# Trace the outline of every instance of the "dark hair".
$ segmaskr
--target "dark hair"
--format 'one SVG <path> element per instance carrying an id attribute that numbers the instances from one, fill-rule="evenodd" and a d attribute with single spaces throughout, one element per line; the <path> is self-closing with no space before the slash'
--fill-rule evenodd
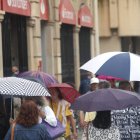
<path id="1" fill-rule="evenodd" d="M 30 101 L 25 101 L 21 106 L 19 114 L 16 120 L 16 124 L 17 123 L 24 126 L 25 127 L 30 127 L 38 123 L 39 111 L 36 104 L 34 103 L 36 102 Z"/>
<path id="2" fill-rule="evenodd" d="M 101 89 L 106 88 L 110 88 L 111 86 L 110 82 L 105 80 L 101 81 L 100 81 L 98 86 L 100 90 Z"/>
<path id="3" fill-rule="evenodd" d="M 110 128 L 111 124 L 111 111 L 97 111 L 96 117 L 95 118 L 92 122 L 93 126 L 100 129 L 106 129 Z"/>
<path id="4" fill-rule="evenodd" d="M 44 106 L 44 102 L 43 97 L 39 96 L 31 96 L 29 97 L 25 97 L 25 100 L 29 100 L 27 101 L 31 100 L 34 101 L 37 105 L 42 106 Z"/>
<path id="5" fill-rule="evenodd" d="M 120 81 L 119 83 L 119 87 L 117 88 L 125 90 L 129 88 L 130 90 L 131 88 L 131 83 L 130 85 L 129 81 Z"/>
<path id="6" fill-rule="evenodd" d="M 58 95 L 58 97 L 61 101 L 63 98 L 61 92 L 59 88 L 56 88 Z"/>

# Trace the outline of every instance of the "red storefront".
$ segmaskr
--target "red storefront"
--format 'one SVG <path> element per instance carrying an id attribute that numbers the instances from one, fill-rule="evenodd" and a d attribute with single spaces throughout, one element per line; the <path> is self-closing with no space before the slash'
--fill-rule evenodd
<path id="1" fill-rule="evenodd" d="M 81 26 L 79 34 L 79 38 L 80 52 L 80 65 L 84 64 L 86 62 L 91 58 L 90 51 L 91 45 L 90 47 L 91 42 L 90 44 L 90 38 L 91 30 L 93 27 L 93 17 L 89 8 L 85 5 L 81 5 L 81 6 L 78 13 L 78 24 Z"/>
<path id="2" fill-rule="evenodd" d="M 59 10 L 59 14 L 60 22 L 62 23 L 61 26 L 60 36 L 61 38 L 61 54 L 62 70 L 62 81 L 65 82 L 74 82 L 74 57 L 73 40 L 73 28 L 75 24 L 76 26 L 76 15 L 73 7 L 70 0 L 61 0 L 60 3 Z"/>
<path id="3" fill-rule="evenodd" d="M 21 1 L 22 0 L 1 0 L 1 9 L 6 12 L 4 19 L 2 23 L 2 37 L 3 55 L 3 62 L 4 76 L 8 76 L 11 75 L 11 68 L 13 65 L 17 65 L 19 67 L 20 71 L 24 71 L 28 69 L 28 64 L 27 45 L 27 41 L 26 22 L 27 16 L 28 18 L 31 14 L 31 8 L 29 0 L 25 0 Z"/>

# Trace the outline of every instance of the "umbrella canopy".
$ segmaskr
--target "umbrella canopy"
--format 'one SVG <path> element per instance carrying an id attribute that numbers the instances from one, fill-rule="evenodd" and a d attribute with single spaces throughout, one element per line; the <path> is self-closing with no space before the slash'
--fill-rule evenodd
<path id="1" fill-rule="evenodd" d="M 30 77 L 38 78 L 43 84 L 44 82 L 44 84 L 46 87 L 47 88 L 50 84 L 57 83 L 59 82 L 55 79 L 55 77 L 48 74 L 44 72 L 38 71 L 27 71 L 22 73 L 21 73 L 17 76 L 19 77 L 28 78 L 26 77 L 32 78 Z"/>
<path id="2" fill-rule="evenodd" d="M 96 77 L 100 78 L 98 79 L 109 80 L 119 80 L 117 81 L 123 80 L 123 79 L 111 76 L 100 75 Z"/>
<path id="3" fill-rule="evenodd" d="M 48 87 L 48 88 L 51 92 L 51 90 L 52 89 L 58 88 L 63 98 L 67 101 L 71 103 L 75 101 L 76 98 L 80 96 L 80 93 L 78 91 L 68 84 L 64 83 L 60 83 L 60 85 L 58 82 L 57 84 L 53 84 L 49 86 Z M 50 95 L 51 93 L 50 91 Z"/>
<path id="4" fill-rule="evenodd" d="M 13 95 L 28 96 L 50 96 L 50 95 L 46 89 L 40 84 L 35 82 L 20 78 L 14 77 L 6 77 L 4 78 L 0 78 L 0 94 L 7 95 Z"/>
<path id="5" fill-rule="evenodd" d="M 140 67 L 140 56 L 137 55 L 132 53 L 126 52 L 109 52 L 107 53 L 106 53 L 99 55 L 94 58 L 90 60 L 82 66 L 81 65 L 81 69 L 83 69 L 91 72 L 95 74 L 100 75 L 111 76 L 124 79 L 130 81 L 140 81 L 140 73 L 138 67 Z"/>
<path id="6" fill-rule="evenodd" d="M 124 109 L 125 108 L 135 106 L 140 106 L 140 99 L 138 95 L 136 93 L 124 90 L 109 88 L 107 89 L 99 89 L 95 91 L 89 92 L 88 93 L 81 96 L 77 98 L 73 104 L 72 104 L 71 108 L 75 110 L 82 110 L 87 112 L 96 111 L 114 110 Z"/>

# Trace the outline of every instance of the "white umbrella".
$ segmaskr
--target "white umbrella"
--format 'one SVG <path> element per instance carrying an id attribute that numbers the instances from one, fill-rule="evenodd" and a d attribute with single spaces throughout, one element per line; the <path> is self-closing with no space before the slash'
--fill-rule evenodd
<path id="1" fill-rule="evenodd" d="M 111 76 L 124 79 L 130 81 L 140 81 L 140 56 L 129 52 L 107 52 L 109 53 L 104 53 L 93 58 L 84 64 L 80 69 L 86 70 L 98 75 L 102 75 Z"/>
<path id="2" fill-rule="evenodd" d="M 3 77 L 5 78 L 0 78 L 0 94 L 5 95 L 13 95 L 28 96 L 50 96 L 49 92 L 40 84 L 35 82 L 20 78 L 14 77 Z"/>

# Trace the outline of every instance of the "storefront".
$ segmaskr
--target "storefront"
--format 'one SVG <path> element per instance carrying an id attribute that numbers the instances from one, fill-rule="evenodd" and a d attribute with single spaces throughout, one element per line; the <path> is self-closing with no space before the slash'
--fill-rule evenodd
<path id="1" fill-rule="evenodd" d="M 26 21 L 26 17 L 30 16 L 31 12 L 31 9 L 29 0 L 19 1 L 17 0 L 16 2 L 11 0 L 2 0 L 2 10 L 6 12 L 4 16 L 4 19 L 2 23 L 2 40 L 3 58 L 3 70 L 4 76 L 10 76 L 11 74 L 11 67 L 15 65 L 19 67 L 20 72 L 28 70 L 28 64 L 27 45 L 27 40 Z"/>
<path id="2" fill-rule="evenodd" d="M 80 56 L 80 65 L 82 65 L 86 62 L 91 58 L 91 42 L 90 38 L 91 30 L 93 27 L 93 18 L 91 13 L 89 9 L 86 5 L 81 5 L 81 6 L 78 13 L 78 22 L 81 27 L 80 29 L 79 36 Z"/>
<path id="3" fill-rule="evenodd" d="M 71 0 L 62 0 L 60 1 L 59 12 L 60 22 L 62 23 L 61 26 L 60 32 L 61 50 L 61 59 L 62 77 L 62 82 L 67 82 L 74 83 L 74 56 L 73 33 L 73 29 L 76 24 L 76 15 L 73 7 L 70 1 Z"/>

